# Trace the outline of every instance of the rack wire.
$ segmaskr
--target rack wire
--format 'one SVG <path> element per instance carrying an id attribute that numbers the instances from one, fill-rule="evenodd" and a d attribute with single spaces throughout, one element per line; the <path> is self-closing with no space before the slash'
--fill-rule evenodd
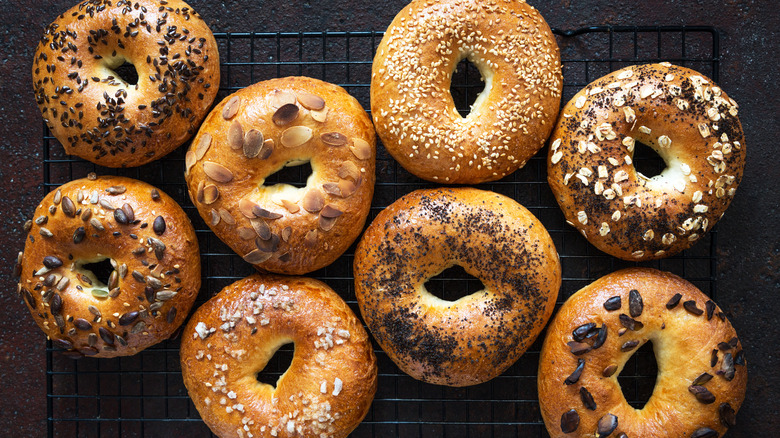
<path id="1" fill-rule="evenodd" d="M 72 360 L 58 354 L 49 343 L 46 349 L 48 437 L 209 436 L 209 432 L 189 398 L 181 377 L 177 338 L 163 342 L 130 358 Z M 379 365 L 379 387 L 370 412 L 351 437 L 445 436 L 460 437 L 548 436 L 542 421 L 537 399 L 536 372 L 542 335 L 526 354 L 504 374 L 483 384 L 465 388 L 450 388 L 422 383 L 403 374 L 375 344 Z M 216 33 L 222 60 L 222 84 L 218 98 L 260 80 L 291 75 L 313 76 L 342 86 L 368 109 L 371 62 L 382 32 Z M 554 29 L 562 53 L 564 80 L 564 102 L 589 82 L 609 72 L 632 64 L 667 61 L 692 68 L 719 81 L 719 34 L 714 28 L 701 26 L 651 27 L 596 26 L 567 31 Z M 105 169 L 66 154 L 46 128 L 43 139 L 44 192 L 88 173 L 118 174 L 144 180 L 167 192 L 182 205 L 195 225 L 202 253 L 202 287 L 196 307 L 230 283 L 254 272 L 209 230 L 187 197 L 183 173 L 185 146 L 166 157 L 137 169 Z M 564 277 L 556 309 L 573 293 L 603 275 L 636 264 L 612 258 L 592 247 L 572 228 L 567 225 L 546 183 L 545 148 L 520 170 L 499 181 L 479 186 L 510 196 L 528 208 L 548 228 L 560 255 Z M 679 255 L 641 265 L 670 271 L 687 279 L 711 297 L 716 296 L 717 234 L 714 229 L 692 248 Z M 409 174 L 378 145 L 377 180 L 369 221 L 397 198 L 416 189 L 434 186 Z M 655 361 L 648 343 L 629 361 L 619 379 L 626 397 L 633 406 L 640 406 L 651 395 L 656 373 Z M 354 246 L 333 264 L 310 275 L 330 284 L 358 314 L 351 273 Z M 482 87 L 478 70 L 464 61 L 453 76 L 452 94 L 458 108 L 465 113 Z M 461 270 L 451 269 L 430 281 L 430 289 L 451 298 L 466 295 L 481 286 Z M 292 354 L 292 348 L 281 349 L 263 372 L 272 381 L 284 372 Z M 658 172 L 665 166 L 660 158 L 639 148 L 635 160 L 638 166 Z M 299 167 L 277 177 L 287 182 L 305 182 L 306 168 Z"/>

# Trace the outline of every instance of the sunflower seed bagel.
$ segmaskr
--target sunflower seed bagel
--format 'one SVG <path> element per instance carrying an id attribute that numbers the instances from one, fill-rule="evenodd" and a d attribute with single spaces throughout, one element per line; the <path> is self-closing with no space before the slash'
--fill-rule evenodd
<path id="1" fill-rule="evenodd" d="M 551 437 L 597 437 L 718 438 L 734 425 L 746 392 L 747 372 L 743 347 L 734 329 L 720 308 L 692 284 L 673 274 L 647 268 L 629 268 L 604 276 L 572 295 L 562 306 L 549 326 L 541 351 L 538 374 L 538 391 L 542 416 Z M 640 410 L 628 404 L 617 378 L 632 355 L 647 342 L 652 342 L 658 370 L 653 393 Z"/>
<path id="2" fill-rule="evenodd" d="M 46 28 L 37 48 L 32 69 L 35 97 L 46 124 L 68 153 L 107 167 L 135 167 L 163 157 L 192 137 L 211 106 L 219 88 L 220 68 L 218 48 L 212 33 L 202 17 L 182 0 L 84 0 L 65 12 Z M 122 64 L 132 64 L 137 76 L 137 83 L 128 83 L 117 71 L 128 67 Z"/>
<path id="3" fill-rule="evenodd" d="M 371 87 L 371 108 L 378 135 L 390 154 L 408 171 L 421 178 L 443 184 L 473 184 L 499 179 L 523 166 L 545 143 L 554 125 L 559 108 L 563 83 L 559 50 L 554 36 L 542 16 L 524 1 L 508 0 L 487 1 L 473 0 L 414 0 L 397 15 L 386 31 L 373 60 Z M 470 61 L 481 73 L 485 86 L 465 118 L 456 110 L 450 89 L 453 72 L 462 59 Z"/>
<path id="4" fill-rule="evenodd" d="M 71 181 L 50 192 L 36 209 L 19 267 L 19 291 L 37 323 L 57 348 L 63 348 L 69 356 L 115 357 L 131 355 L 170 337 L 186 318 L 200 288 L 200 258 L 197 238 L 188 217 L 175 201 L 159 190 L 143 182 L 123 177 L 91 177 Z M 108 260 L 113 269 L 107 278 L 99 278 L 89 265 Z"/>
<path id="5" fill-rule="evenodd" d="M 564 108 L 551 138 L 548 160 L 548 182 L 568 222 L 600 250 L 621 259 L 635 261 L 658 259 L 673 255 L 690 247 L 715 225 L 730 204 L 742 179 L 746 150 L 737 104 L 711 80 L 688 68 L 662 63 L 626 67 L 594 81 L 575 95 Z M 663 158 L 667 167 L 658 175 L 648 178 L 633 167 L 636 141 L 648 145 Z"/>
<path id="6" fill-rule="evenodd" d="M 190 196 L 199 213 L 218 237 L 258 270 L 295 275 L 314 271 L 330 264 L 344 252 L 359 235 L 368 216 L 374 188 L 376 151 L 374 130 L 369 117 L 357 101 L 341 87 L 308 77 L 286 77 L 259 82 L 228 96 L 209 114 L 185 157 L 185 176 Z M 283 182 L 268 186 L 265 179 L 286 166 L 295 166 L 310 162 L 312 173 L 305 186 L 299 188 Z"/>

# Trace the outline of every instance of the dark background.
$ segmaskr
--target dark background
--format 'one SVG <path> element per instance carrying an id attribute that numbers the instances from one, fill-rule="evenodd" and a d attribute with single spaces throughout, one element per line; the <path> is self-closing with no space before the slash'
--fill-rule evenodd
<path id="1" fill-rule="evenodd" d="M 748 397 L 738 415 L 738 425 L 729 432 L 729 437 L 779 436 L 780 432 L 780 363 L 776 343 L 780 331 L 775 311 L 780 303 L 780 240 L 777 233 L 780 173 L 774 162 L 778 129 L 778 28 L 780 17 L 777 1 L 648 1 L 624 2 L 623 9 L 610 1 L 530 1 L 554 28 L 572 29 L 590 25 L 714 25 L 721 33 L 720 86 L 740 104 L 740 116 L 745 133 L 748 155 L 744 179 L 730 208 L 718 225 L 718 304 L 727 312 L 744 345 L 749 362 Z M 43 436 L 46 429 L 45 342 L 15 292 L 16 286 L 11 274 L 16 254 L 23 244 L 22 226 L 44 194 L 41 150 L 42 122 L 33 98 L 30 73 L 33 52 L 44 26 L 75 3 L 70 0 L 34 1 L 0 0 L 1 49 L 0 72 L 0 137 L 5 159 L 0 160 L 0 174 L 6 207 L 0 210 L 3 231 L 0 235 L 0 281 L 3 286 L 0 301 L 0 435 Z M 342 0 L 314 2 L 292 1 L 286 2 L 189 0 L 192 7 L 201 13 L 214 31 L 259 31 L 384 30 L 406 1 L 385 1 L 369 2 Z"/>

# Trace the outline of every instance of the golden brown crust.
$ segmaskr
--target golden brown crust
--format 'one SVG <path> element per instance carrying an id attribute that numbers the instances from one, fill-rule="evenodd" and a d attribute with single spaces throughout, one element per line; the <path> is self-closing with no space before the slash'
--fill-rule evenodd
<path id="1" fill-rule="evenodd" d="M 217 236 L 259 270 L 290 274 L 302 274 L 327 266 L 342 254 L 359 235 L 369 212 L 375 180 L 375 135 L 369 118 L 358 102 L 340 87 L 315 79 L 303 77 L 289 77 L 264 81 L 243 89 L 224 99 L 207 117 L 186 156 L 186 175 L 190 196 L 201 215 Z M 313 172 L 305 188 L 299 189 L 283 184 L 264 186 L 264 180 L 290 162 L 310 161 Z"/>
<path id="2" fill-rule="evenodd" d="M 376 393 L 377 377 L 376 359 L 367 333 L 358 319 L 341 298 L 321 281 L 300 277 L 286 277 L 256 274 L 229 285 L 195 312 L 182 335 L 181 362 L 184 381 L 194 404 L 211 430 L 220 437 L 346 437 L 364 418 Z M 276 387 L 256 381 L 256 376 L 266 365 L 280 346 L 294 341 L 295 353 L 289 368 L 279 379 Z"/>
<path id="3" fill-rule="evenodd" d="M 173 199 L 146 183 L 123 177 L 105 176 L 74 180 L 49 193 L 37 208 L 22 259 L 19 289 L 37 323 L 54 342 L 55 346 L 67 349 L 69 355 L 107 357 L 130 355 L 168 338 L 185 320 L 200 288 L 200 260 L 197 237 L 187 216 Z M 82 265 L 97 262 L 106 258 L 111 260 L 114 270 L 109 279 L 97 279 L 93 273 L 83 269 Z"/>
<path id="4" fill-rule="evenodd" d="M 163 157 L 193 136 L 218 92 L 220 77 L 219 56 L 216 42 L 209 28 L 197 13 L 181 0 L 154 1 L 150 0 L 93 0 L 81 2 L 60 16 L 46 28 L 37 49 L 32 69 L 35 97 L 46 123 L 68 153 L 107 167 L 135 167 Z M 138 76 L 138 84 L 132 85 L 119 78 L 114 70 L 126 61 L 134 65 Z"/>
<path id="5" fill-rule="evenodd" d="M 619 271 L 601 278 L 577 292 L 565 302 L 548 328 L 539 363 L 538 384 L 541 412 L 551 437 L 597 437 L 598 421 L 611 413 L 616 417 L 617 425 L 610 437 L 624 433 L 629 437 L 716 437 L 722 435 L 744 399 L 747 375 L 742 347 L 732 326 L 718 307 L 692 284 L 672 274 L 645 268 L 634 268 Z M 633 353 L 647 341 L 653 342 L 658 371 L 654 392 L 643 409 L 637 410 L 627 404 L 616 378 Z M 582 345 L 574 344 L 574 330 L 590 322 L 596 325 L 590 332 L 585 326 L 581 331 L 592 334 L 606 327 L 606 338 L 598 349 L 598 335 L 582 340 Z M 573 409 L 577 414 L 568 414 L 578 420 L 578 426 L 570 433 L 563 432 L 562 415 Z M 583 387 L 591 395 L 596 410 L 586 408 L 581 393 Z M 572 377 L 578 365 L 578 359 L 584 363 L 579 379 Z M 576 357 L 571 349 L 581 347 L 588 351 Z M 611 297 L 614 310 L 607 310 L 604 305 Z M 713 352 L 717 352 L 716 362 L 712 364 Z M 700 399 L 691 392 L 698 391 Z M 574 428 L 575 420 L 568 422 Z"/>
<path id="6" fill-rule="evenodd" d="M 564 108 L 552 137 L 548 161 L 548 181 L 569 223 L 577 228 L 591 243 L 604 252 L 626 260 L 652 260 L 675 254 L 689 247 L 713 226 L 726 210 L 742 178 L 746 150 L 736 103 L 709 79 L 692 70 L 666 63 L 627 67 L 596 80 L 574 96 Z M 667 168 L 660 176 L 649 179 L 635 171 L 633 164 L 634 147 L 636 140 L 649 145 L 667 162 Z"/>
<path id="7" fill-rule="evenodd" d="M 372 70 L 371 107 L 377 131 L 388 151 L 405 169 L 424 179 L 441 183 L 476 183 L 497 180 L 519 168 L 543 146 L 551 131 L 559 109 L 562 86 L 560 55 L 556 41 L 548 25 L 536 10 L 522 1 L 506 0 L 487 2 L 472 0 L 414 0 L 395 17 L 378 47 Z M 455 108 L 450 92 L 452 73 L 460 60 L 466 58 L 478 67 L 485 81 L 485 90 L 475 103 L 470 114 L 463 119 Z"/>
<path id="8" fill-rule="evenodd" d="M 526 209 L 510 198 L 491 192 L 468 188 L 419 190 L 404 196 L 382 211 L 368 228 L 357 248 L 354 265 L 356 295 L 363 317 L 376 340 L 392 360 L 406 373 L 425 382 L 454 386 L 472 385 L 486 381 L 502 373 L 518 359 L 533 342 L 551 315 L 561 282 L 560 264 L 553 242 L 541 223 Z M 453 302 L 439 299 L 425 289 L 424 282 L 456 263 L 483 282 L 485 289 Z"/>

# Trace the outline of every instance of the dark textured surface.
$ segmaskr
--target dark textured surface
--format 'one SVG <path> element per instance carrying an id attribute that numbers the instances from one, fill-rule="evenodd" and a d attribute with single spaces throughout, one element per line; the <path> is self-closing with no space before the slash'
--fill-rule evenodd
<path id="1" fill-rule="evenodd" d="M 744 180 L 730 209 L 719 224 L 718 304 L 727 312 L 747 351 L 749 375 L 747 398 L 737 417 L 738 425 L 727 435 L 733 437 L 776 436 L 780 430 L 778 357 L 773 343 L 779 335 L 774 311 L 780 304 L 780 240 L 775 230 L 780 198 L 778 166 L 773 163 L 774 135 L 780 131 L 777 118 L 778 90 L 777 58 L 779 18 L 775 1 L 680 1 L 634 2 L 627 8 L 615 8 L 614 2 L 557 0 L 548 2 L 533 1 L 552 27 L 568 29 L 597 24 L 632 25 L 657 25 L 690 24 L 715 25 L 721 32 L 721 85 L 740 105 L 740 115 L 747 140 L 748 156 Z M 15 282 L 10 277 L 14 259 L 22 244 L 22 225 L 42 196 L 41 121 L 31 92 L 30 68 L 32 55 L 42 28 L 74 2 L 67 0 L 36 2 L 9 0 L 0 2 L 3 53 L 0 67 L 2 106 L 0 125 L 5 155 L 0 165 L 0 172 L 8 209 L 0 211 L 0 217 L 6 231 L 0 238 L 4 249 L 1 253 L 3 267 L 0 277 L 4 286 L 0 301 L 0 378 L 3 382 L 0 400 L 0 429 L 5 434 L 43 436 L 45 429 L 46 402 L 44 341 L 15 292 Z M 362 2 L 344 0 L 324 2 L 290 2 L 190 0 L 191 5 L 203 14 L 214 31 L 383 30 L 406 1 Z"/>

